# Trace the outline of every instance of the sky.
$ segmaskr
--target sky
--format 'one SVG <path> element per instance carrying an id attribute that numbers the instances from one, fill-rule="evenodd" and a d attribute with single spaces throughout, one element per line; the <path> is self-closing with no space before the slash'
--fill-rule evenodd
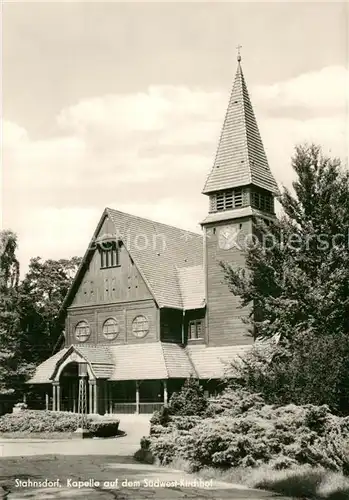
<path id="1" fill-rule="evenodd" d="M 236 68 L 236 46 L 241 45 L 242 67 L 272 172 L 280 185 L 290 186 L 293 178 L 290 158 L 297 143 L 314 142 L 322 146 L 325 153 L 347 160 L 349 131 L 349 4 L 332 2 L 204 2 L 106 2 L 39 2 L 3 3 L 2 76 L 2 228 L 12 228 L 18 235 L 18 256 L 24 271 L 31 257 L 60 259 L 83 255 L 105 206 L 198 232 L 208 210 L 208 200 L 201 192 L 213 162 Z"/>

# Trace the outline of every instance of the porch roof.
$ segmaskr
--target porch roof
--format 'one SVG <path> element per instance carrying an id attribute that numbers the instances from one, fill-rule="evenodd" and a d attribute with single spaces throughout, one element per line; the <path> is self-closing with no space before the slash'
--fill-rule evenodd
<path id="1" fill-rule="evenodd" d="M 176 344 L 157 342 L 156 343 L 125 345 L 114 346 L 110 347 L 113 355 L 114 363 L 114 370 L 109 380 L 146 380 L 157 379 L 180 378 L 187 378 L 192 375 L 196 375 L 195 370 L 188 357 L 184 348 Z"/>
<path id="2" fill-rule="evenodd" d="M 224 377 L 231 362 L 236 361 L 242 356 L 251 350 L 252 345 L 221 346 L 217 347 L 208 347 L 205 345 L 188 345 L 186 348 L 187 353 L 195 367 L 197 375 L 199 379 L 215 379 Z"/>
<path id="3" fill-rule="evenodd" d="M 74 345 L 63 349 L 38 366 L 33 377 L 27 383 L 32 384 L 38 384 L 51 383 L 60 365 L 69 357 L 71 353 L 75 352 L 90 364 L 94 377 L 117 381 L 126 380 L 143 380 L 177 378 L 185 378 L 196 375 L 194 367 L 184 348 L 176 344 L 154 342 L 154 343 L 105 346 Z"/>

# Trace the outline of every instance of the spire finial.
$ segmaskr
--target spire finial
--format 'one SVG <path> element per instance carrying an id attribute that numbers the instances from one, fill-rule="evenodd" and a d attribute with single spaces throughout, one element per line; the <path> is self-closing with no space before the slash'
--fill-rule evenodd
<path id="1" fill-rule="evenodd" d="M 240 64 L 241 60 L 241 57 L 240 50 L 242 47 L 243 46 L 239 45 L 236 47 L 238 52 L 237 53 L 237 60 Z"/>

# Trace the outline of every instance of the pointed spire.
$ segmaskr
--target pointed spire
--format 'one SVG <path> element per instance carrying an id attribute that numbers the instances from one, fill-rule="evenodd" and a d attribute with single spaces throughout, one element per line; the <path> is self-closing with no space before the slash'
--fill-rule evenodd
<path id="1" fill-rule="evenodd" d="M 241 56 L 240 52 L 241 46 L 238 46 L 238 65 L 231 94 L 213 167 L 207 179 L 203 193 L 208 194 L 216 191 L 234 188 L 252 184 L 277 194 L 278 190 L 274 177 L 270 170 L 247 88 L 241 66 Z"/>

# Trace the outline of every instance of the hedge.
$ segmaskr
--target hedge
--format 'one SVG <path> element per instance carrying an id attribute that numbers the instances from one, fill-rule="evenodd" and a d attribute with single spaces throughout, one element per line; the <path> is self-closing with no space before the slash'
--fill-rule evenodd
<path id="1" fill-rule="evenodd" d="M 194 471 L 204 467 L 257 467 L 266 464 L 275 469 L 285 469 L 293 466 L 307 464 L 320 466 L 349 475 L 349 417 L 343 418 L 332 415 L 328 407 L 308 405 L 301 406 L 291 405 L 280 407 L 265 405 L 259 395 L 252 395 L 244 391 L 226 391 L 223 395 L 213 400 L 209 406 L 204 416 L 172 416 L 161 425 L 158 417 L 153 419 L 151 434 L 148 439 L 142 442 L 162 464 L 170 464 L 175 457 L 188 461 Z"/>
<path id="2" fill-rule="evenodd" d="M 66 412 L 58 412 L 46 410 L 24 410 L 18 413 L 6 414 L 0 417 L 0 433 L 51 433 L 56 433 L 58 432 L 67 433 L 76 431 L 79 426 L 79 415 L 74 413 Z M 108 417 L 87 415 L 86 429 L 96 436 L 103 437 L 109 437 L 114 436 L 118 433 L 119 420 Z"/>

